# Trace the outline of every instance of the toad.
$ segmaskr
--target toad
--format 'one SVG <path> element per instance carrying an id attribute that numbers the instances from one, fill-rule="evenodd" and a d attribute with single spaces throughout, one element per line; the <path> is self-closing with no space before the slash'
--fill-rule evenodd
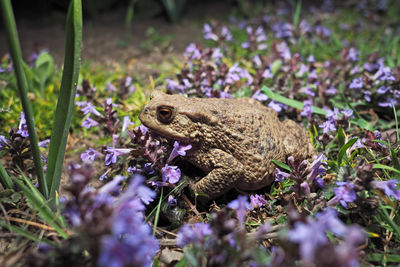
<path id="1" fill-rule="evenodd" d="M 202 170 L 207 175 L 191 186 L 196 193 L 202 192 L 212 199 L 217 197 L 233 188 L 240 190 L 256 190 L 268 185 L 274 181 L 275 166 L 272 160 L 283 162 L 290 156 L 301 159 L 310 158 L 314 153 L 314 149 L 310 139 L 303 127 L 290 120 L 280 121 L 275 111 L 252 99 L 246 98 L 229 99 L 215 98 L 189 98 L 182 95 L 170 95 L 154 90 L 148 104 L 144 106 L 139 116 L 142 123 L 156 133 L 168 139 L 176 140 L 183 144 L 191 144 L 192 148 L 188 150 L 185 159 Z"/>

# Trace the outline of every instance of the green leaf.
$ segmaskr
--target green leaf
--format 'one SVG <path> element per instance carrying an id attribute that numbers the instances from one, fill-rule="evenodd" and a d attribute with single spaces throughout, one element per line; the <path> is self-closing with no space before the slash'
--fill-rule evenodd
<path id="1" fill-rule="evenodd" d="M 48 186 L 45 179 L 42 165 L 42 161 L 38 144 L 38 140 L 35 128 L 32 107 L 27 95 L 29 88 L 28 82 L 24 68 L 24 63 L 22 59 L 22 55 L 18 35 L 14 16 L 11 5 L 10 0 L 1 0 L 0 4 L 2 15 L 7 37 L 8 39 L 10 52 L 15 72 L 17 78 L 19 95 L 20 97 L 27 124 L 31 149 L 36 173 L 38 177 L 39 189 L 46 198 L 48 197 Z"/>
<path id="2" fill-rule="evenodd" d="M 384 261 L 387 262 L 400 263 L 400 255 L 396 254 L 386 254 L 372 253 L 368 253 L 366 256 L 366 260 L 369 261 L 378 262 L 380 263 Z"/>
<path id="3" fill-rule="evenodd" d="M 297 26 L 299 22 L 301 11 L 302 1 L 300 0 L 298 2 L 297 0 L 295 11 L 293 17 L 293 26 L 296 27 L 297 27 Z"/>
<path id="4" fill-rule="evenodd" d="M 338 135 L 339 146 L 342 147 L 344 145 L 345 139 L 345 138 L 342 127 L 340 125 L 338 131 L 338 132 L 337 136 Z"/>
<path id="5" fill-rule="evenodd" d="M 155 217 L 153 225 L 153 234 L 155 237 L 156 230 L 158 223 L 159 216 L 162 202 L 163 198 L 163 187 L 161 187 L 161 191 L 160 196 L 159 203 L 158 203 L 155 215 Z"/>
<path id="6" fill-rule="evenodd" d="M 350 123 L 351 122 L 359 127 L 363 129 L 365 129 L 369 131 L 374 131 L 374 126 L 369 122 L 361 118 L 357 119 L 350 119 Z"/>
<path id="7" fill-rule="evenodd" d="M 271 160 L 272 162 L 273 163 L 279 167 L 290 172 L 292 172 L 291 168 L 286 164 L 275 160 Z"/>
<path id="8" fill-rule="evenodd" d="M 57 231 L 63 238 L 67 238 L 68 234 L 62 229 L 63 222 L 63 218 L 59 215 L 55 214 L 51 209 L 45 198 L 41 194 L 33 185 L 31 181 L 22 173 L 22 181 L 18 179 L 14 180 L 21 189 L 28 201 L 32 204 L 35 209 L 45 221 Z"/>
<path id="9" fill-rule="evenodd" d="M 342 161 L 348 148 L 349 148 L 359 139 L 357 138 L 352 138 L 354 139 L 350 139 L 345 145 L 343 145 L 339 151 L 337 161 L 338 166 L 340 167 Z"/>
<path id="10" fill-rule="evenodd" d="M 271 70 L 272 74 L 274 74 L 275 75 L 280 69 L 282 65 L 282 61 L 279 59 L 275 60 L 271 65 Z"/>
<path id="11" fill-rule="evenodd" d="M 261 90 L 264 94 L 266 94 L 269 98 L 273 100 L 284 104 L 298 109 L 301 110 L 302 110 L 304 105 L 302 102 L 288 98 L 276 93 L 272 92 L 272 90 L 265 86 L 263 86 Z M 320 108 L 313 106 L 313 113 L 326 116 L 325 115 L 328 113 L 326 111 Z"/>
<path id="12" fill-rule="evenodd" d="M 81 52 L 82 32 L 82 5 L 80 0 L 72 0 L 70 4 L 67 16 L 66 29 L 66 39 L 64 63 L 64 68 L 62 77 L 61 86 L 54 118 L 53 128 L 49 150 L 46 177 L 47 182 L 50 188 L 49 196 L 55 204 L 55 196 L 59 186 L 65 151 L 65 148 L 69 130 L 74 103 L 74 101 L 79 73 Z"/>
<path id="13" fill-rule="evenodd" d="M 4 167 L 0 161 L 0 183 L 2 184 L 3 188 L 8 189 L 13 189 L 13 185 L 12 181 Z"/>
<path id="14" fill-rule="evenodd" d="M 44 90 L 46 82 L 49 78 L 53 72 L 54 68 L 54 61 L 51 55 L 47 53 L 41 53 L 38 57 L 35 63 L 34 73 L 35 75 L 34 77 L 36 82 L 37 82 L 39 87 L 39 91 L 42 97 L 44 97 Z"/>

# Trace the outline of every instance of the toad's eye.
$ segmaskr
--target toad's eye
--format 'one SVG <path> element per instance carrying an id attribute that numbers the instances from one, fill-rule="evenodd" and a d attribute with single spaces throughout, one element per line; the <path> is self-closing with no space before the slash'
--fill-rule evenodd
<path id="1" fill-rule="evenodd" d="M 173 118 L 173 108 L 166 106 L 161 106 L 157 108 L 157 117 L 160 122 L 165 123 L 170 123 Z"/>

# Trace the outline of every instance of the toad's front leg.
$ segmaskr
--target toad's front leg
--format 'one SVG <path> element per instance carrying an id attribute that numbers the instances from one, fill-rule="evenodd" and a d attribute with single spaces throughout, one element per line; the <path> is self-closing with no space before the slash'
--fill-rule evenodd
<path id="1" fill-rule="evenodd" d="M 193 188 L 196 193 L 205 193 L 211 200 L 221 195 L 231 189 L 244 178 L 244 167 L 236 158 L 222 150 L 218 149 L 210 149 L 200 153 L 196 153 L 192 155 L 188 155 L 187 159 L 208 174 L 200 180 L 194 184 Z"/>

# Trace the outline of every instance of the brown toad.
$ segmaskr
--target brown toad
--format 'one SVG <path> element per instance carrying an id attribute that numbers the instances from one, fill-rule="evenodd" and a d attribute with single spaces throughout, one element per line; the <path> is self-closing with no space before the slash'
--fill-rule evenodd
<path id="1" fill-rule="evenodd" d="M 288 156 L 305 159 L 313 155 L 314 149 L 304 129 L 291 120 L 280 121 L 275 111 L 254 100 L 246 98 L 237 99 L 203 98 L 188 98 L 181 95 L 168 95 L 159 91 L 154 91 L 149 102 L 141 111 L 139 118 L 144 125 L 164 137 L 193 145 L 184 158 L 208 174 L 194 185 L 194 191 L 207 194 L 210 198 L 214 198 L 233 188 L 244 190 L 255 190 L 263 187 L 273 182 L 275 167 L 271 160 L 285 162 Z"/>

